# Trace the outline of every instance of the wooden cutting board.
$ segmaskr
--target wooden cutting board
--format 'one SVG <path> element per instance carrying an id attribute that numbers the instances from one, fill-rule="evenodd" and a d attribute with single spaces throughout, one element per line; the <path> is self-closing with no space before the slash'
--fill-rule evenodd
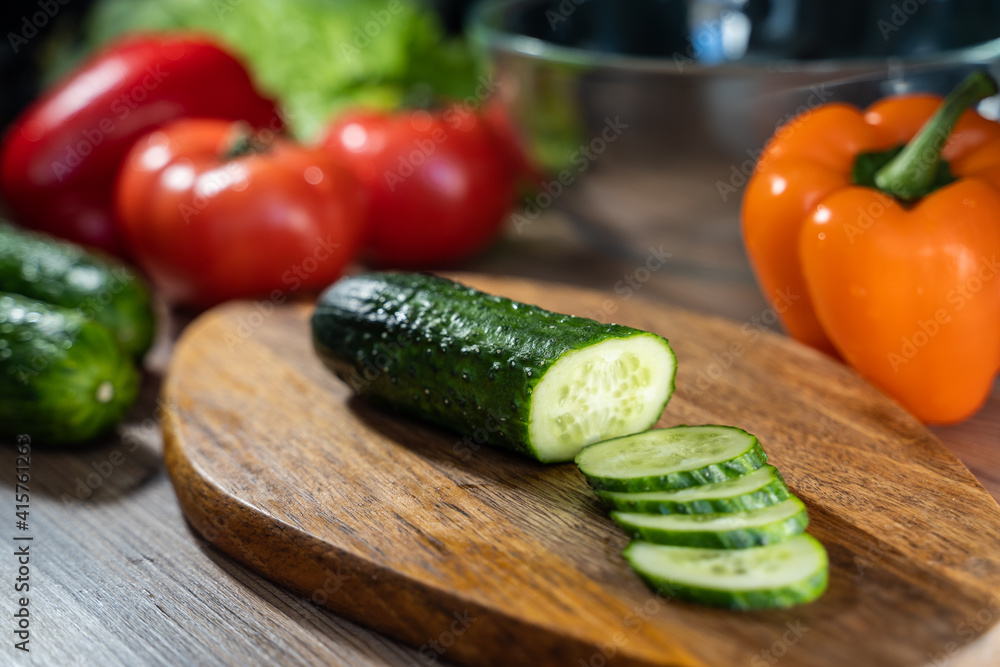
<path id="1" fill-rule="evenodd" d="M 309 306 L 236 303 L 211 311 L 192 324 L 181 338 L 164 386 L 166 459 L 182 507 L 195 530 L 231 557 L 344 616 L 422 649 L 427 665 L 439 659 L 473 665 L 787 665 L 858 666 L 1000 664 L 992 653 L 1000 605 L 1000 509 L 969 472 L 919 423 L 844 367 L 790 340 L 758 329 L 642 301 L 559 286 L 469 275 L 458 279 L 487 291 L 579 316 L 615 309 L 613 320 L 669 337 L 679 359 L 678 389 L 658 424 L 734 423 L 756 434 L 810 512 L 810 530 L 830 550 L 830 587 L 821 601 L 791 610 L 748 613 L 727 612 L 658 598 L 630 571 L 620 554 L 627 542 L 571 463 L 545 467 L 506 452 L 477 447 L 475 433 L 465 437 L 376 410 L 352 394 L 314 358 L 308 331 Z"/>

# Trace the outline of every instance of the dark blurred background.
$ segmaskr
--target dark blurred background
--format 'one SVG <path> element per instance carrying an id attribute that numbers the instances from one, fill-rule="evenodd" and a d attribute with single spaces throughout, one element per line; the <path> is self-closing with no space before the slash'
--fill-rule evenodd
<path id="1" fill-rule="evenodd" d="M 42 65 L 49 40 L 59 31 L 69 34 L 76 31 L 91 4 L 91 0 L 64 0 L 64 5 L 55 0 L 44 1 L 40 4 L 38 0 L 5 0 L 0 6 L 0 34 L 3 38 L 0 47 L 0 125 L 6 126 L 26 104 L 38 94 L 41 84 Z"/>
<path id="2" fill-rule="evenodd" d="M 597 52 L 667 57 L 692 51 L 689 26 L 697 13 L 739 12 L 747 18 L 750 32 L 742 60 L 760 61 L 909 56 L 963 47 L 995 38 L 1000 30 L 1000 2 L 991 0 L 843 0 L 839 2 L 813 2 L 797 0 L 725 0 L 684 3 L 673 0 L 632 0 L 616 3 L 551 0 L 551 9 L 558 13 L 567 2 L 574 6 L 571 19 L 552 23 L 538 7 L 511 19 L 511 28 L 554 43 L 590 49 Z M 5 0 L 0 6 L 0 126 L 7 124 L 47 83 L 101 41 L 133 26 L 194 24 L 222 8 L 219 24 L 234 21 L 221 15 L 226 12 L 256 12 L 263 3 L 247 3 L 228 0 L 174 0 L 160 3 L 144 0 Z M 459 35 L 473 0 L 425 0 L 449 35 Z M 296 0 L 286 3 L 292 19 L 301 18 L 303 5 L 348 13 L 347 4 L 364 5 L 364 1 Z M 199 7 L 203 16 L 193 19 L 182 15 L 188 7 Z M 387 3 L 374 0 L 364 8 L 383 9 Z M 277 1 L 269 9 L 284 6 Z M 124 15 L 135 13 L 135 21 Z"/>

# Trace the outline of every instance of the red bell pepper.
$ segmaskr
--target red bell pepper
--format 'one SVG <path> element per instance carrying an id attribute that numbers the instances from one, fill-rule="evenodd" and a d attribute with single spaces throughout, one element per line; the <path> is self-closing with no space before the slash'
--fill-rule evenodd
<path id="1" fill-rule="evenodd" d="M 13 217 L 22 224 L 121 255 L 124 246 L 113 215 L 113 186 L 119 167 L 135 139 L 179 117 L 201 117 L 248 121 L 253 127 L 281 131 L 285 125 L 273 102 L 257 93 L 246 70 L 236 58 L 205 37 L 189 34 L 144 34 L 115 43 L 78 68 L 31 105 L 8 130 L 0 153 L 0 192 Z"/>

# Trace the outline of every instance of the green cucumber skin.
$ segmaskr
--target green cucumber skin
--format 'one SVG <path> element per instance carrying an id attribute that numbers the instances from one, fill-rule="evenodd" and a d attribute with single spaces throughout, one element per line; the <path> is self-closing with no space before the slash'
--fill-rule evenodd
<path id="1" fill-rule="evenodd" d="M 827 588 L 829 572 L 828 567 L 823 567 L 806 580 L 793 586 L 755 591 L 728 591 L 691 587 L 645 573 L 633 567 L 634 571 L 649 587 L 670 599 L 676 599 L 714 607 L 743 611 L 782 609 L 812 602 L 821 596 Z M 623 555 L 630 564 L 627 547 Z"/>
<path id="2" fill-rule="evenodd" d="M 425 274 L 375 273 L 341 279 L 322 294 L 311 320 L 314 348 L 327 367 L 359 394 L 402 413 L 441 425 L 462 434 L 477 434 L 477 441 L 513 450 L 543 461 L 528 439 L 528 422 L 533 389 L 561 354 L 609 339 L 651 334 L 623 326 L 555 313 L 500 297 L 488 295 L 446 279 Z"/>
<path id="3" fill-rule="evenodd" d="M 612 517 L 622 530 L 632 538 L 663 545 L 724 549 L 738 549 L 776 544 L 805 532 L 808 525 L 808 515 L 804 506 L 798 513 L 781 521 L 764 526 L 723 531 L 712 530 L 700 531 L 673 531 L 633 525 L 621 519 L 619 512 L 612 512 Z"/>
<path id="4" fill-rule="evenodd" d="M 652 514 L 723 514 L 755 510 L 782 502 L 793 496 L 779 473 L 775 468 L 775 479 L 764 487 L 749 493 L 729 498 L 707 499 L 680 502 L 668 500 L 636 499 L 630 494 L 598 490 L 594 491 L 609 509 L 614 510 Z"/>
<path id="5" fill-rule="evenodd" d="M 156 325 L 150 289 L 141 277 L 121 263 L 43 234 L 25 231 L 0 222 L 0 291 L 15 293 L 59 306 L 79 309 L 89 318 L 106 327 L 134 357 L 139 358 L 147 352 L 153 341 Z"/>
<path id="6" fill-rule="evenodd" d="M 131 357 L 106 328 L 89 320 L 78 311 L 35 301 L 19 295 L 0 292 L 0 436 L 27 435 L 41 444 L 70 445 L 86 442 L 106 432 L 119 422 L 135 400 L 139 387 L 139 376 Z M 113 397 L 104 403 L 97 400 L 98 386 L 108 381 L 114 389 Z"/>
<path id="7" fill-rule="evenodd" d="M 624 479 L 620 478 L 591 476 L 584 472 L 585 477 L 594 490 L 633 493 L 639 492 L 676 490 L 710 483 L 721 482 L 753 472 L 767 463 L 767 455 L 755 437 L 753 446 L 741 455 L 728 461 L 718 464 L 712 464 L 699 469 L 684 471 L 663 475 Z"/>

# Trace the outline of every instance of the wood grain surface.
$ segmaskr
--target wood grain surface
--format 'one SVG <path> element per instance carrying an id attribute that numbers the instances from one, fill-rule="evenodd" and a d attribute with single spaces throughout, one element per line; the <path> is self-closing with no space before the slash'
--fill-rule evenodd
<path id="1" fill-rule="evenodd" d="M 593 664 L 693 665 L 771 664 L 780 658 L 794 665 L 920 665 L 951 658 L 950 664 L 995 664 L 990 642 L 976 642 L 1000 620 L 999 508 L 961 463 L 918 423 L 843 367 L 776 335 L 635 299 L 620 303 L 613 319 L 670 337 L 680 360 L 677 392 L 659 424 L 717 422 L 738 424 L 759 435 L 772 459 L 810 508 L 811 530 L 829 549 L 832 565 L 830 589 L 820 602 L 791 610 L 740 615 L 656 598 L 629 570 L 619 555 L 627 540 L 612 524 L 572 465 L 543 467 L 503 452 L 471 448 L 463 437 L 379 412 L 357 399 L 313 358 L 306 329 L 308 307 L 284 307 L 265 314 L 251 304 L 234 304 L 200 317 L 181 337 L 164 386 L 166 461 L 182 507 L 193 527 L 219 548 L 258 572 L 349 618 L 420 648 L 422 662 L 441 657 L 472 665 Z M 478 288 L 580 315 L 599 309 L 607 296 L 566 287 L 481 277 L 467 277 Z"/>

